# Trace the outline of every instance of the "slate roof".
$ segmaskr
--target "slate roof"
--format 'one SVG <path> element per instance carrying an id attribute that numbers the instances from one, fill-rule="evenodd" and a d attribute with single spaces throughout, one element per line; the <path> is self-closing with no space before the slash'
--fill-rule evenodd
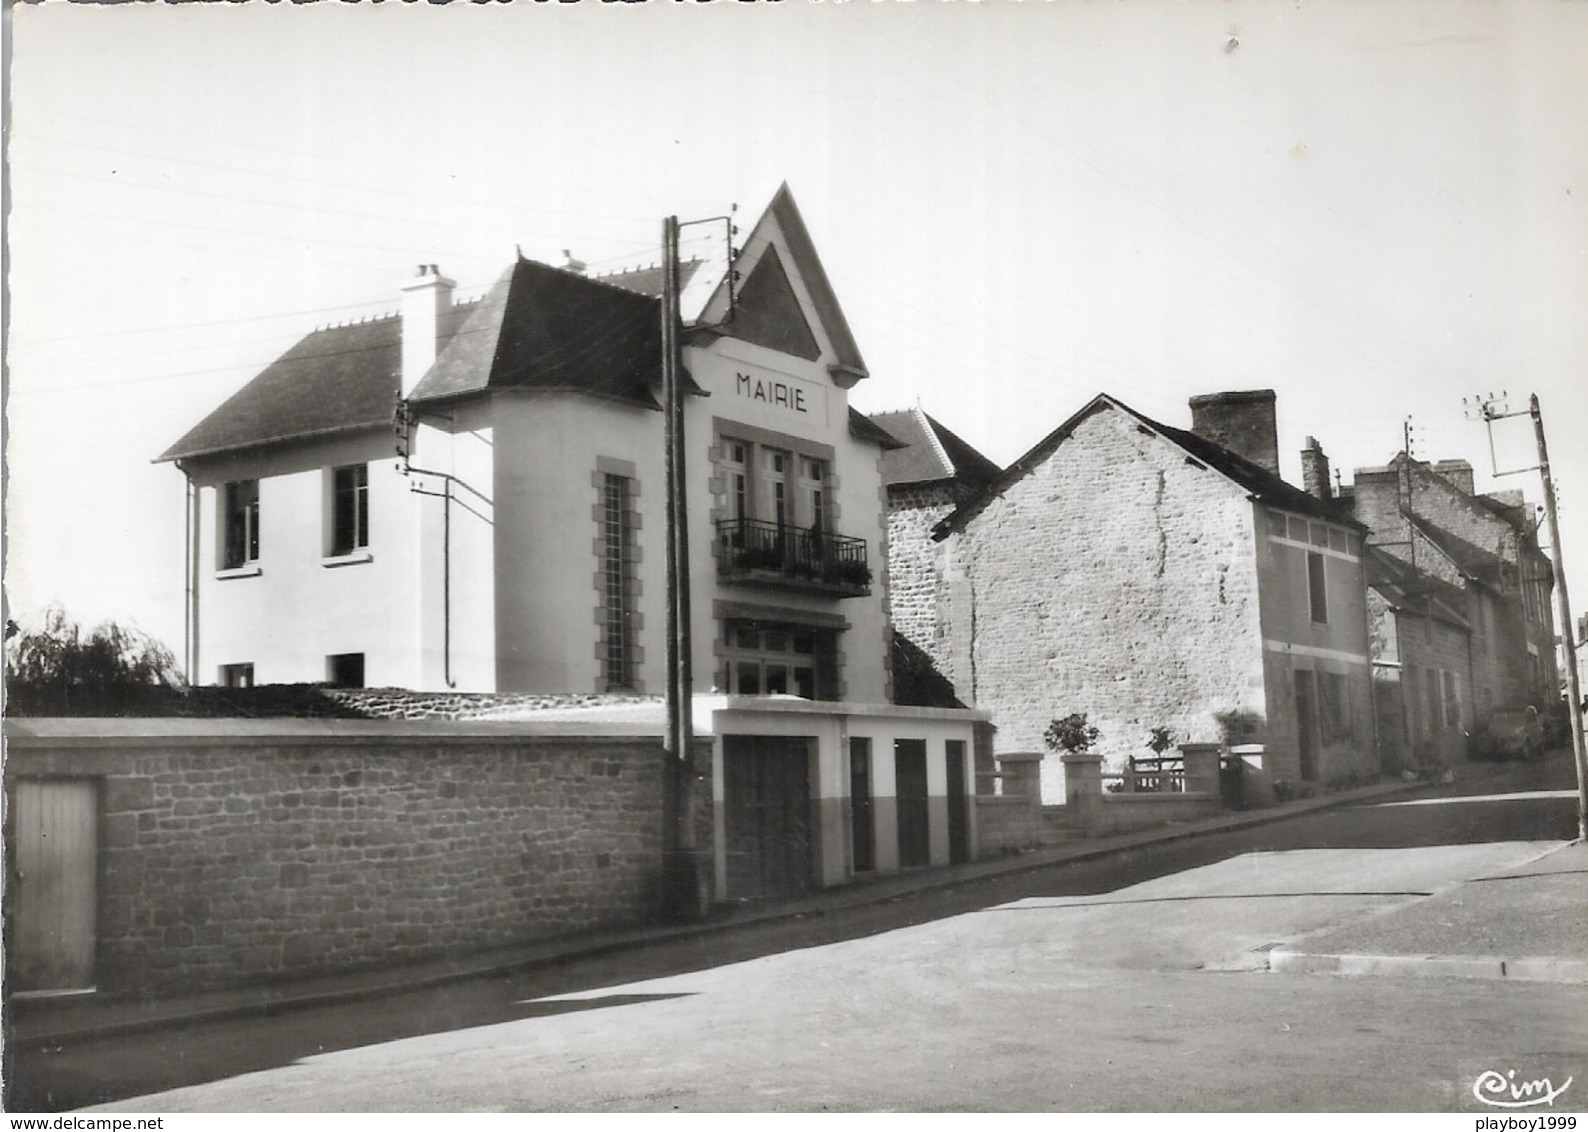
<path id="1" fill-rule="evenodd" d="M 957 480 L 976 489 L 983 488 L 999 475 L 1001 468 L 920 408 L 871 414 L 870 420 L 903 442 L 902 447 L 884 454 L 882 465 L 884 485 L 889 487 L 947 480 Z"/>
<path id="2" fill-rule="evenodd" d="M 1194 460 L 1224 475 L 1254 500 L 1287 511 L 1312 516 L 1366 533 L 1368 528 L 1356 520 L 1335 501 L 1319 499 L 1226 448 L 1186 430 L 1164 425 L 1148 418 L 1108 394 L 1100 394 L 1002 472 L 978 494 L 969 499 L 934 528 L 933 538 L 941 539 L 962 527 L 994 498 L 1047 457 L 1091 414 L 1112 409 L 1124 412 L 1146 428 L 1175 444 Z"/>
<path id="3" fill-rule="evenodd" d="M 1460 588 L 1442 580 L 1374 546 L 1364 548 L 1363 560 L 1366 583 L 1378 592 L 1395 610 L 1430 615 L 1462 629 L 1470 629 L 1470 624 L 1458 611 L 1464 602 Z"/>
<path id="4" fill-rule="evenodd" d="M 659 376 L 660 330 L 655 292 L 660 291 L 660 270 L 652 267 L 596 279 L 522 259 L 506 270 L 484 297 L 455 304 L 440 325 L 442 342 L 435 367 L 416 387 L 413 400 L 438 400 L 499 388 L 568 389 L 655 407 L 645 383 Z M 389 425 L 400 387 L 401 316 L 394 314 L 357 323 L 313 330 L 159 456 L 160 461 L 194 458 Z M 687 282 L 699 263 L 680 264 L 681 282 Z"/>
<path id="5" fill-rule="evenodd" d="M 1499 554 L 1474 544 L 1418 515 L 1407 512 L 1403 508 L 1402 513 L 1417 531 L 1451 560 L 1463 576 L 1498 590 L 1503 587 L 1507 564 Z"/>

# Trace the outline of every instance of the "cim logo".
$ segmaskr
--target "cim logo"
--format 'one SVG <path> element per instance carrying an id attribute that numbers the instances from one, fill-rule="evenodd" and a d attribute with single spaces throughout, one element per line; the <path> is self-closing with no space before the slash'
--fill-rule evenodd
<path id="1" fill-rule="evenodd" d="M 1473 1096 L 1480 1102 L 1491 1107 L 1512 1109 L 1533 1107 L 1546 1104 L 1550 1105 L 1570 1087 L 1575 1078 L 1569 1077 L 1556 1089 L 1550 1078 L 1546 1077 L 1518 1082 L 1515 1069 L 1504 1074 L 1492 1069 L 1479 1074 L 1472 1087 Z"/>

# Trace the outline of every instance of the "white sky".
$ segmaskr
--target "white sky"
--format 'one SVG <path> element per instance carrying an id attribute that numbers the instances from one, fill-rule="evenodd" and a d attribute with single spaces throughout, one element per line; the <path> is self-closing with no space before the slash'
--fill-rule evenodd
<path id="1" fill-rule="evenodd" d="M 182 476 L 151 459 L 312 326 L 388 312 L 415 263 L 436 262 L 467 291 L 483 290 L 515 252 L 558 263 L 565 247 L 598 269 L 657 257 L 662 216 L 709 217 L 789 181 L 873 375 L 852 394 L 863 412 L 920 404 L 999 463 L 1011 461 L 1101 390 L 1170 425 L 1188 425 L 1187 397 L 1223 389 L 1276 388 L 1284 473 L 1299 484 L 1298 449 L 1314 434 L 1343 473 L 1390 459 L 1410 415 L 1419 458 L 1469 458 L 1489 486 L 1486 429 L 1463 418 L 1462 396 L 1509 390 L 1512 410 L 1539 394 L 1554 458 L 1577 614 L 1588 607 L 1588 3 L 1117 2 L 581 4 L 77 5 L 10 7 L 7 600 L 26 624 L 53 600 L 84 623 L 114 616 L 181 647 Z M 1534 464 L 1526 418 L 1496 424 L 1502 468 Z M 1495 482 L 1543 499 L 1536 473 Z"/>

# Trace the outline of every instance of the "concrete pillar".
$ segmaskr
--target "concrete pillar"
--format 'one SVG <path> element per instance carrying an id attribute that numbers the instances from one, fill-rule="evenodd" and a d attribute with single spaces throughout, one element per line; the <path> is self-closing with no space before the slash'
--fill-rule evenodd
<path id="1" fill-rule="evenodd" d="M 1221 791 L 1219 782 L 1221 745 L 1209 743 L 1184 743 L 1179 745 L 1184 764 L 1184 788 L 1187 793 L 1209 793 L 1217 796 Z"/>
<path id="2" fill-rule="evenodd" d="M 1085 754 L 1062 755 L 1061 761 L 1064 767 L 1066 788 L 1066 804 L 1085 807 L 1102 799 L 1102 756 Z"/>
<path id="3" fill-rule="evenodd" d="M 1041 791 L 1040 778 L 1040 768 L 1043 757 L 1040 753 L 1028 752 L 1017 752 L 997 756 L 1004 796 L 1028 796 L 1040 798 Z"/>

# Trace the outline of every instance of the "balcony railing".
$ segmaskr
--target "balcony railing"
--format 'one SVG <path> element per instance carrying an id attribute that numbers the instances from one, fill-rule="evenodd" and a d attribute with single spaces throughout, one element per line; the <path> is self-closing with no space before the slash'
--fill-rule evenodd
<path id="1" fill-rule="evenodd" d="M 870 593 L 871 571 L 868 565 L 865 540 L 761 520 L 737 519 L 717 522 L 718 572 L 723 579 L 756 582 L 784 588 L 807 590 L 841 596 L 862 596 Z"/>

